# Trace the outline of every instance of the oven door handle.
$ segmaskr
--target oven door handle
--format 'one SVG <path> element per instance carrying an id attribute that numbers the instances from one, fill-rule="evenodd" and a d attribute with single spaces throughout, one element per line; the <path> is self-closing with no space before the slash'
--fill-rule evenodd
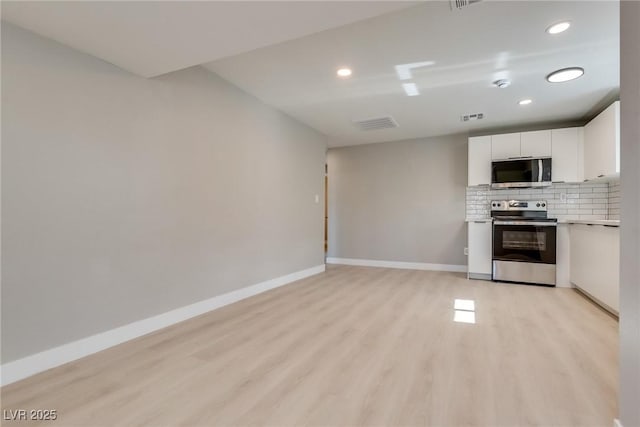
<path id="1" fill-rule="evenodd" d="M 558 223 L 554 222 L 532 221 L 494 221 L 494 225 L 521 225 L 549 227 L 556 227 Z"/>

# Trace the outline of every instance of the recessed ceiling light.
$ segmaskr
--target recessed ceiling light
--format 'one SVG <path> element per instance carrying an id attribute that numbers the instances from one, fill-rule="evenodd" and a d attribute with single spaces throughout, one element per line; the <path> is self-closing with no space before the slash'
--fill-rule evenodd
<path id="1" fill-rule="evenodd" d="M 519 105 L 528 105 L 532 103 L 532 100 L 530 99 L 523 99 L 518 102 Z"/>
<path id="2" fill-rule="evenodd" d="M 552 25 L 545 30 L 549 34 L 558 34 L 563 32 L 567 30 L 570 26 L 571 25 L 569 21 L 563 21 L 565 22 L 560 22 Z"/>
<path id="3" fill-rule="evenodd" d="M 580 77 L 584 74 L 584 69 L 579 67 L 571 67 L 558 70 L 551 73 L 546 77 L 547 81 L 552 83 L 565 82 L 576 79 Z"/>
<path id="4" fill-rule="evenodd" d="M 348 68 L 341 68 L 337 70 L 337 75 L 341 77 L 348 77 L 352 75 L 352 70 Z"/>

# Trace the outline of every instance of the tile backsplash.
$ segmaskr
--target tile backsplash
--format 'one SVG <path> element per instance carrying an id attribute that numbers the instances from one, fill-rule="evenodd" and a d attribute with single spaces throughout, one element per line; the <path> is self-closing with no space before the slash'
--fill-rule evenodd
<path id="1" fill-rule="evenodd" d="M 620 198 L 619 187 L 619 181 L 609 182 L 600 182 L 596 183 L 590 182 L 570 184 L 561 183 L 540 189 L 492 189 L 488 186 L 474 186 L 466 188 L 466 219 L 482 219 L 490 217 L 489 203 L 493 200 L 506 200 L 510 199 L 527 200 L 545 200 L 548 204 L 548 213 L 549 217 L 561 219 L 591 219 L 595 220 L 610 219 L 619 219 L 619 202 Z"/>

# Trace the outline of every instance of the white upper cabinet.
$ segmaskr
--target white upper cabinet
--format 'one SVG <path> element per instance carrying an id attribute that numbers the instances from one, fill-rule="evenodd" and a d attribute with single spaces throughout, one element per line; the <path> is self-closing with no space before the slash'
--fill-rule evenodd
<path id="1" fill-rule="evenodd" d="M 552 136 L 550 130 L 542 130 L 540 131 L 534 131 L 521 133 L 520 142 L 520 157 L 552 157 Z"/>
<path id="2" fill-rule="evenodd" d="M 521 133 L 510 133 L 508 134 L 495 135 L 491 136 L 491 156 L 492 160 L 500 160 L 521 157 Z"/>
<path id="3" fill-rule="evenodd" d="M 514 133 L 495 135 L 491 136 L 492 144 L 492 160 L 499 160 L 523 157 L 551 157 L 552 153 L 551 130 L 543 130 L 541 131 L 536 131 L 520 133 Z"/>
<path id="4" fill-rule="evenodd" d="M 492 149 L 491 140 L 491 136 L 483 136 L 479 137 L 471 137 L 468 141 L 468 185 L 471 186 L 477 185 L 490 184 L 491 180 L 491 153 Z"/>
<path id="5" fill-rule="evenodd" d="M 552 182 L 579 182 L 583 180 L 581 163 L 582 143 L 582 138 L 583 132 L 582 128 L 574 127 L 575 128 L 555 129 L 551 131 L 552 165 Z"/>
<path id="6" fill-rule="evenodd" d="M 614 175 L 620 172 L 620 120 L 619 101 L 616 101 L 586 125 L 584 129 L 584 179 L 592 179 L 607 176 Z"/>
<path id="7" fill-rule="evenodd" d="M 584 127 L 579 127 L 504 134 L 469 138 L 468 185 L 491 184 L 491 161 L 531 157 L 552 157 L 552 182 L 577 182 L 620 174 L 620 102 L 616 101 Z"/>

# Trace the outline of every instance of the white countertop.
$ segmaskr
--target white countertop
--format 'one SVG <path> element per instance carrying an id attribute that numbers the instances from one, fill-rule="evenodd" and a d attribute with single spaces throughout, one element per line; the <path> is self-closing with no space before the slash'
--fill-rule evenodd
<path id="1" fill-rule="evenodd" d="M 580 224 L 597 225 L 616 226 L 614 227 L 620 226 L 620 220 L 604 220 L 582 219 L 559 219 L 558 222 L 560 224 Z M 490 222 L 493 220 L 490 218 L 466 218 L 465 222 Z"/>
<path id="2" fill-rule="evenodd" d="M 598 220 L 576 219 L 562 219 L 557 221 L 559 222 L 557 223 L 576 224 L 598 225 L 602 225 L 618 227 L 620 226 L 620 220 Z"/>

